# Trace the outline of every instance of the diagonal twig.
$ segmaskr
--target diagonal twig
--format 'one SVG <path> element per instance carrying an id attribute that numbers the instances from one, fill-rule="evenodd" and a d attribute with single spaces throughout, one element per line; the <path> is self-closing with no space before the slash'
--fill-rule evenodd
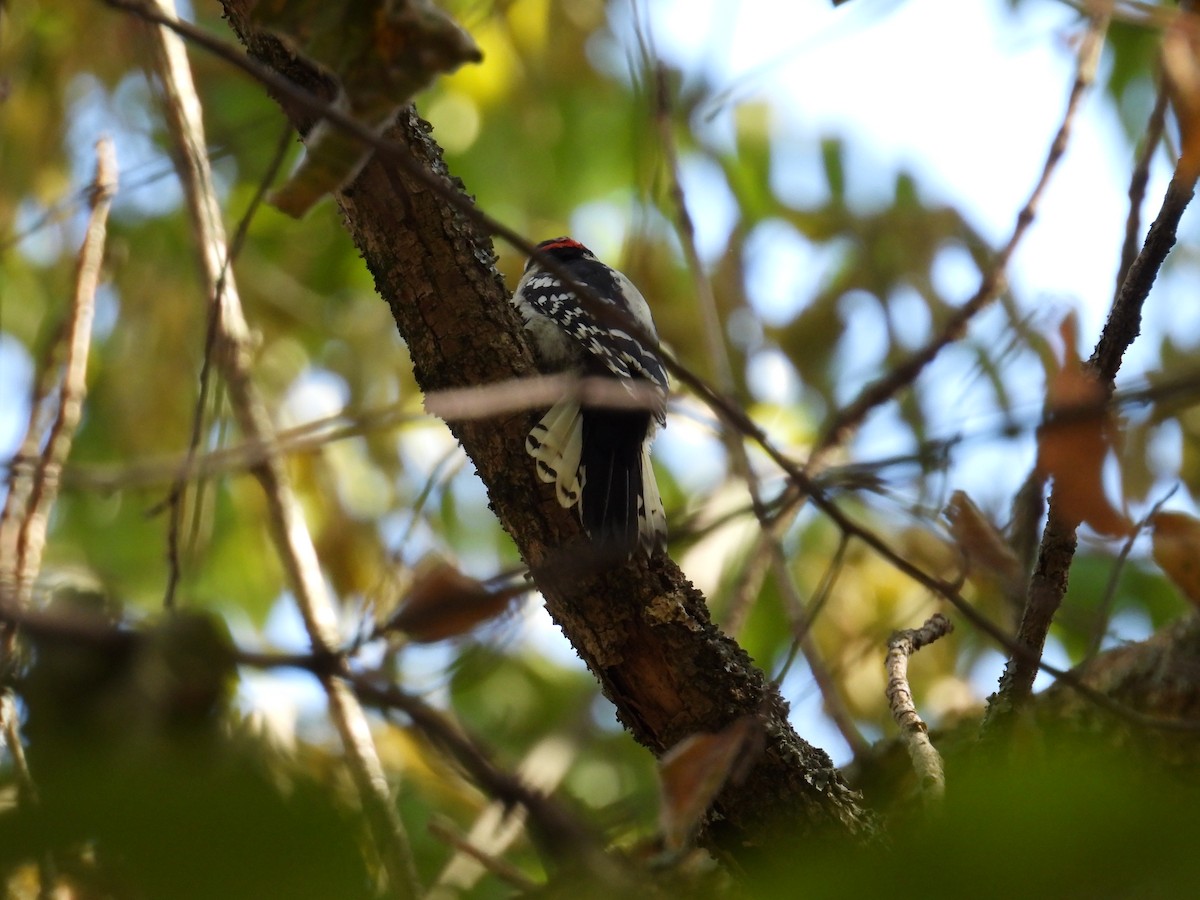
<path id="1" fill-rule="evenodd" d="M 196 473 L 196 465 L 211 386 L 211 365 L 216 338 L 219 304 L 213 304 L 208 311 L 203 362 L 199 379 L 200 388 L 193 411 L 191 435 L 184 460 L 176 470 L 165 504 L 170 510 L 168 521 L 168 580 L 164 595 L 164 609 L 174 609 L 174 596 L 182 575 L 179 542 L 183 514 L 185 493 L 192 479 L 196 477 L 195 505 L 198 510 L 203 502 L 204 475 Z M 290 144 L 291 129 L 287 128 L 281 135 L 274 156 L 260 182 L 228 248 L 217 282 L 216 295 L 224 294 L 226 278 L 233 260 L 238 256 L 253 218 L 282 165 Z"/>
<path id="2" fill-rule="evenodd" d="M 1149 117 L 1141 144 L 1141 148 L 1130 181 L 1128 196 L 1130 202 L 1120 260 L 1116 276 L 1114 302 L 1119 292 L 1138 252 L 1138 242 L 1140 234 L 1141 207 L 1145 197 L 1151 163 L 1160 143 L 1164 130 L 1167 101 L 1167 94 L 1160 74 L 1160 81 L 1154 107 Z"/>
<path id="3" fill-rule="evenodd" d="M 96 291 L 101 273 L 109 210 L 117 185 L 117 165 L 112 141 L 104 137 L 96 145 L 97 167 L 91 195 L 92 208 L 78 260 L 75 290 L 70 314 L 62 341 L 65 348 L 65 363 L 59 392 L 57 412 L 45 440 L 45 445 L 28 477 L 28 491 L 22 512 L 5 508 L 8 529 L 16 528 L 11 572 L 0 572 L 0 586 L 5 594 L 4 601 L 27 606 L 40 565 L 51 508 L 57 496 L 63 468 L 82 414 L 83 401 L 86 395 L 86 371 L 89 352 Z M 36 406 L 31 412 L 31 435 L 37 430 L 33 422 L 38 413 Z M 8 562 L 0 562 L 0 569 L 9 569 Z M 19 497 L 24 491 L 13 492 Z"/>

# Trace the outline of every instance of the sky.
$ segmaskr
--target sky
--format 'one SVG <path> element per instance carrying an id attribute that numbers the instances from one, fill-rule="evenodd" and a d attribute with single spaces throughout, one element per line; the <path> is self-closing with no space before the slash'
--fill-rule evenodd
<path id="1" fill-rule="evenodd" d="M 769 0 L 678 2 L 647 3 L 659 55 L 686 66 L 702 66 L 737 99 L 767 97 L 777 118 L 781 142 L 810 143 L 815 134 L 839 134 L 881 174 L 877 185 L 861 178 L 869 166 L 851 166 L 857 179 L 849 187 L 868 203 L 890 188 L 896 169 L 912 170 L 925 197 L 958 205 L 994 245 L 1006 239 L 1041 170 L 1051 140 L 1061 120 L 1074 74 L 1074 43 L 1081 33 L 1076 12 L 1061 2 L 1025 2 L 1015 17 L 1001 0 L 969 3 L 941 0 L 859 0 L 834 8 L 825 0 L 801 0 L 785 5 Z M 1085 331 L 1097 332 L 1112 292 L 1112 268 L 1096 261 L 1114 259 L 1119 252 L 1128 178 L 1127 143 L 1107 103 L 1084 103 L 1067 154 L 1031 231 L 1010 268 L 1019 289 L 1028 294 L 1077 298 L 1083 307 Z M 1161 166 L 1147 196 L 1161 195 L 1166 182 Z M 798 164 L 795 180 L 803 181 L 806 166 Z M 777 21 L 785 8 L 791 13 L 786 25 Z M 780 172 L 776 183 L 787 183 L 788 173 Z"/>

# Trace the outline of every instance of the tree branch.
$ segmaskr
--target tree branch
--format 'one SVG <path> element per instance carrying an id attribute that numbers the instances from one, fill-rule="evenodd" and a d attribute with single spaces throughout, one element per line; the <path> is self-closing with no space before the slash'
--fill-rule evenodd
<path id="1" fill-rule="evenodd" d="M 901 739 L 908 751 L 918 778 L 923 796 L 929 801 L 938 801 L 943 798 L 945 789 L 945 775 L 941 756 L 929 739 L 928 728 L 916 710 L 908 680 L 908 660 L 911 655 L 954 630 L 951 622 L 939 613 L 930 618 L 920 629 L 908 629 L 894 632 L 889 639 L 885 665 L 888 675 L 886 693 L 894 720 L 901 729 Z"/>

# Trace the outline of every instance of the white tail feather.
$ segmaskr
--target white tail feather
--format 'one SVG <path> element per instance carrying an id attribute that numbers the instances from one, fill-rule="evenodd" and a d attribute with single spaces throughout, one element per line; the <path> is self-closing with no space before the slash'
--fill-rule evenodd
<path id="1" fill-rule="evenodd" d="M 641 464 L 642 488 L 638 514 L 639 544 L 648 558 L 658 548 L 665 546 L 667 537 L 667 527 L 664 507 L 659 493 L 651 460 L 649 442 L 642 446 Z"/>
<path id="2" fill-rule="evenodd" d="M 544 482 L 555 484 L 557 498 L 560 505 L 566 508 L 574 507 L 581 500 L 583 484 L 578 476 L 582 449 L 582 416 L 578 403 L 569 398 L 565 398 L 554 405 L 531 430 L 526 441 L 526 451 L 535 460 L 538 477 Z"/>

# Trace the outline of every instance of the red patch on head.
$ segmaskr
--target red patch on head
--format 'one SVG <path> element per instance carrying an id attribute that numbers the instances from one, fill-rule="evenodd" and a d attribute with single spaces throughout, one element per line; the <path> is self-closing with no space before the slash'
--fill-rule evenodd
<path id="1" fill-rule="evenodd" d="M 579 242 L 567 236 L 564 236 L 553 239 L 543 241 L 537 245 L 536 249 L 543 251 L 549 251 L 561 249 L 574 249 L 589 252 L 586 247 Z"/>

